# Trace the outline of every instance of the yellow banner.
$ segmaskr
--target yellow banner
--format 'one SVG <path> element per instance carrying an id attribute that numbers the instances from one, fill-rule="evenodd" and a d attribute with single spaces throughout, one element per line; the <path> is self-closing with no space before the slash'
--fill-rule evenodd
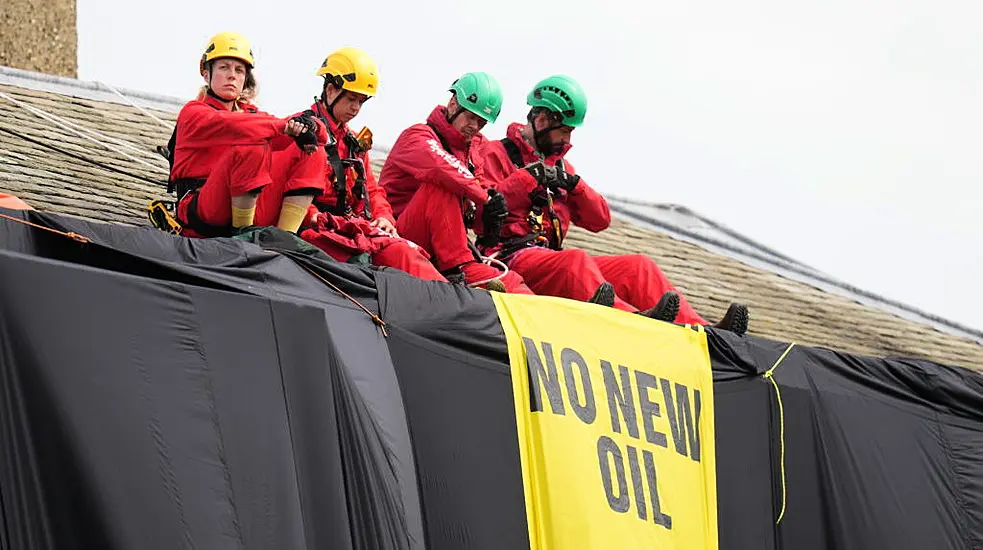
<path id="1" fill-rule="evenodd" d="M 509 349 L 530 542 L 532 550 L 643 549 L 717 549 L 717 518 L 712 377 L 705 333 L 600 306 L 553 298 L 492 293 L 506 334 Z"/>

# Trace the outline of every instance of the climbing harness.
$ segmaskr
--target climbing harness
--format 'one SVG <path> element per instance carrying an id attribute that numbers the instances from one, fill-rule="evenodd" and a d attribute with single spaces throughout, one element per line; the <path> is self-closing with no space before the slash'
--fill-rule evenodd
<path id="1" fill-rule="evenodd" d="M 362 201 L 362 216 L 366 219 L 372 220 L 370 199 L 367 189 L 366 167 L 359 155 L 368 151 L 372 143 L 372 134 L 368 128 L 363 128 L 356 137 L 347 131 L 343 139 L 348 150 L 347 158 L 341 158 L 339 151 L 339 144 L 337 139 L 330 130 L 331 126 L 326 115 L 321 112 L 321 105 L 318 101 L 316 105 L 316 111 L 312 110 L 303 111 L 306 115 L 318 118 L 325 126 L 328 131 L 328 142 L 324 147 L 328 162 L 332 169 L 332 187 L 335 193 L 336 199 L 335 207 L 327 210 L 334 214 L 345 217 L 351 217 L 354 213 L 348 199 L 349 195 L 347 187 L 348 170 L 352 170 L 356 176 L 351 192 L 351 196 L 354 201 Z M 319 209 L 326 208 L 319 205 Z"/>
<path id="2" fill-rule="evenodd" d="M 529 235 L 503 241 L 503 251 L 510 250 L 507 254 L 503 253 L 501 257 L 506 258 L 517 250 L 530 246 L 540 246 L 562 251 L 563 238 L 561 222 L 553 207 L 553 199 L 552 194 L 547 188 L 545 211 L 543 207 L 534 203 L 526 220 L 532 228 L 532 233 Z M 507 137 L 500 140 L 511 162 L 517 169 L 521 169 L 525 166 L 519 146 L 512 140 Z M 543 222 L 544 215 L 550 222 L 552 233 L 548 234 L 544 229 Z M 562 169 L 562 160 L 558 160 L 556 166 Z"/>

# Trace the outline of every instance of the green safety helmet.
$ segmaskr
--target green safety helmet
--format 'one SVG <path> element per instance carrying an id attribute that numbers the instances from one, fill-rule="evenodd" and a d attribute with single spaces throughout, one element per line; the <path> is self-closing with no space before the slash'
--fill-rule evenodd
<path id="1" fill-rule="evenodd" d="M 490 123 L 495 123 L 501 111 L 503 96 L 501 88 L 496 79 L 486 72 L 468 72 L 453 82 L 449 90 L 453 92 L 459 105 Z"/>
<path id="2" fill-rule="evenodd" d="M 587 99 L 583 89 L 577 81 L 570 77 L 563 75 L 553 75 L 537 83 L 527 97 L 527 104 L 533 107 L 543 107 L 558 114 L 561 122 L 564 126 L 578 127 L 582 125 L 586 114 L 587 106 Z"/>

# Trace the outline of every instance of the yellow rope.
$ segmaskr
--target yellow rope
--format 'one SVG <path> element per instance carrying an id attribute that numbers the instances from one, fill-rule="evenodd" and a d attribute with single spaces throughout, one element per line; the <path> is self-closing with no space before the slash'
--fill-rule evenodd
<path id="1" fill-rule="evenodd" d="M 785 463 L 784 419 L 784 411 L 779 387 L 773 376 L 774 372 L 796 344 L 792 342 L 771 368 L 762 375 L 766 379 L 770 381 L 774 387 L 777 399 L 779 409 L 780 429 L 780 468 L 781 474 L 782 504 L 779 516 L 776 521 L 776 525 L 780 524 L 786 509 L 786 486 Z"/>

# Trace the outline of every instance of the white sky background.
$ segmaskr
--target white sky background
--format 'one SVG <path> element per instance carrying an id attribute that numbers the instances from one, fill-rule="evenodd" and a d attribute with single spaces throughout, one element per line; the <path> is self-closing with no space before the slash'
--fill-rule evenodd
<path id="1" fill-rule="evenodd" d="M 196 66 L 208 38 L 219 30 L 239 30 L 254 42 L 261 108 L 283 116 L 307 108 L 321 83 L 314 73 L 328 52 L 346 44 L 366 49 L 380 64 L 380 95 L 368 103 L 352 126 L 371 126 L 378 144 L 391 145 L 402 129 L 423 119 L 458 74 L 479 69 L 495 74 L 507 92 L 502 117 L 484 133 L 494 140 L 502 136 L 509 121 L 525 119 L 525 93 L 539 78 L 562 71 L 580 79 L 590 98 L 586 125 L 575 132 L 571 160 L 595 189 L 617 196 L 683 204 L 788 255 L 847 282 L 977 328 L 983 328 L 983 192 L 983 32 L 983 3 L 976 0 L 580 0 L 554 1 L 397 0 L 261 2 L 249 0 L 228 4 L 175 0 L 155 5 L 127 0 L 78 0 L 80 78 L 189 99 L 200 84 Z M 331 17 L 324 8 L 349 9 Z"/>

